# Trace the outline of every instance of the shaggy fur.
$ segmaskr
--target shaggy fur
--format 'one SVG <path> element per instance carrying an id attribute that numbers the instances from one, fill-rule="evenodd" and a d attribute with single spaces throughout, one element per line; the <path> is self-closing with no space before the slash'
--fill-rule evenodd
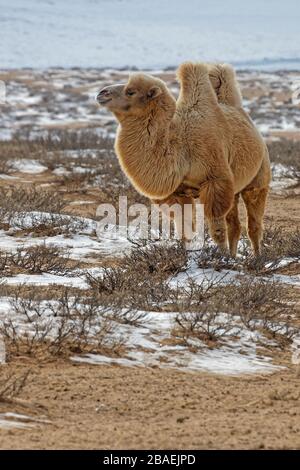
<path id="1" fill-rule="evenodd" d="M 177 75 L 181 88 L 177 103 L 165 83 L 157 78 L 142 74 L 133 74 L 126 85 L 119 85 L 105 88 L 98 94 L 98 101 L 114 113 L 120 124 L 118 130 L 115 147 L 122 169 L 138 191 L 158 203 L 171 203 L 175 200 L 181 204 L 194 202 L 196 196 L 203 204 L 211 236 L 222 250 L 226 250 L 229 242 L 230 253 L 235 256 L 240 235 L 240 226 L 237 207 L 240 192 L 246 205 L 248 216 L 248 233 L 255 253 L 258 254 L 263 231 L 262 222 L 270 178 L 270 168 L 267 148 L 261 136 L 247 114 L 242 108 L 241 96 L 234 72 L 229 65 L 183 63 L 178 70 Z"/>

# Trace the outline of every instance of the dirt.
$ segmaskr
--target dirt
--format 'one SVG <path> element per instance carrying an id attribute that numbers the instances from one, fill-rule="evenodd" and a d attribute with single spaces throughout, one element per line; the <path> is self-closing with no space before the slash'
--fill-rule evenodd
<path id="1" fill-rule="evenodd" d="M 33 429 L 0 431 L 1 449 L 238 449 L 267 449 L 300 448 L 300 379 L 292 368 L 272 375 L 258 376 L 228 377 L 196 373 L 186 373 L 170 370 L 139 368 L 124 368 L 116 366 L 93 366 L 57 362 L 44 365 L 28 364 L 32 372 L 27 384 L 20 397 L 27 406 L 0 404 L 0 413 L 4 409 L 41 417 L 52 422 L 48 424 L 37 424 Z M 24 363 L 9 364 L 10 371 L 17 373 L 24 372 Z"/>

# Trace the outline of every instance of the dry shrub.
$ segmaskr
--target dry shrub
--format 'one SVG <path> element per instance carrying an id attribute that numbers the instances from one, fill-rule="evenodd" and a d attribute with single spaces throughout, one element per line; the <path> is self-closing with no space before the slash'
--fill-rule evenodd
<path id="1" fill-rule="evenodd" d="M 225 286 L 213 284 L 207 286 L 209 296 L 202 294 L 206 292 L 201 285 L 199 290 L 195 288 L 191 280 L 192 289 L 183 291 L 179 313 L 176 318 L 177 327 L 174 333 L 186 339 L 196 338 L 206 342 L 217 341 L 224 336 L 234 336 L 238 333 L 241 323 L 250 331 L 260 330 L 280 343 L 283 339 L 289 343 L 299 331 L 291 325 L 294 307 L 285 299 L 284 288 L 280 283 L 248 277 L 241 278 L 238 284 L 231 283 Z"/>
<path id="2" fill-rule="evenodd" d="M 69 174 L 62 175 L 60 184 L 63 186 L 65 191 L 76 191 L 80 189 L 81 192 L 83 192 L 90 186 L 94 186 L 97 178 L 101 176 L 101 171 L 98 167 L 98 169 L 89 169 L 82 172 L 76 172 L 71 169 Z"/>
<path id="3" fill-rule="evenodd" d="M 0 277 L 6 275 L 8 270 L 9 260 L 10 255 L 8 253 L 0 251 Z"/>
<path id="4" fill-rule="evenodd" d="M 36 211 L 52 213 L 60 213 L 65 205 L 65 203 L 59 195 L 55 192 L 34 187 L 32 188 L 11 187 L 9 188 L 0 188 L 0 213 L 1 219 L 6 219 L 9 221 L 15 214 Z"/>
<path id="5" fill-rule="evenodd" d="M 28 158 L 29 154 L 31 159 L 42 158 L 46 153 L 46 149 L 42 142 L 38 140 L 33 140 L 28 138 L 15 135 L 12 139 L 4 141 L 0 141 L 1 149 L 1 159 L 8 160 Z"/>
<path id="6" fill-rule="evenodd" d="M 25 386 L 27 382 L 30 373 L 30 369 L 16 377 L 15 374 L 10 374 L 5 372 L 1 374 L 0 381 L 0 402 L 8 403 L 13 401 L 17 397 L 18 397 L 21 392 Z"/>
<path id="7" fill-rule="evenodd" d="M 124 347 L 126 338 L 118 334 L 116 318 L 118 312 L 109 306 L 100 305 L 97 298 L 89 297 L 80 294 L 74 295 L 66 288 L 59 298 L 50 301 L 40 300 L 34 291 L 25 298 L 21 296 L 21 291 L 17 292 L 11 300 L 12 317 L 1 321 L 0 332 L 5 342 L 7 351 L 9 357 L 23 354 L 41 358 L 52 356 L 68 356 L 75 353 L 104 353 L 117 356 Z"/>
<path id="8" fill-rule="evenodd" d="M 239 329 L 233 321 L 229 317 L 225 317 L 217 310 L 218 306 L 215 304 L 207 305 L 203 304 L 201 307 L 202 311 L 199 311 L 191 313 L 182 313 L 176 317 L 177 328 L 172 333 L 178 335 L 188 344 L 192 344 L 191 340 L 196 339 L 209 344 L 219 342 L 226 337 L 233 337 L 238 335 Z"/>
<path id="9" fill-rule="evenodd" d="M 28 154 L 31 158 L 46 159 L 46 153 L 50 151 L 54 152 L 64 150 L 76 150 L 81 151 L 85 149 L 97 149 L 101 148 L 111 150 L 113 147 L 113 140 L 108 138 L 104 138 L 100 136 L 95 132 L 90 130 L 73 131 L 67 130 L 53 130 L 42 136 L 38 137 L 34 137 L 30 135 L 30 131 L 26 133 L 26 131 L 16 132 L 10 141 L 0 141 L 1 147 L 1 157 L 4 159 L 13 159 L 28 158 Z"/>
<path id="10" fill-rule="evenodd" d="M 138 271 L 141 275 L 156 274 L 162 273 L 166 276 L 177 274 L 185 269 L 188 259 L 187 252 L 182 242 L 177 242 L 170 244 L 166 243 L 158 244 L 153 243 L 148 245 L 147 247 L 138 247 L 133 249 L 129 255 L 125 255 L 122 261 L 122 268 L 131 271 Z"/>
<path id="11" fill-rule="evenodd" d="M 222 296 L 224 300 L 223 308 L 228 313 L 239 316 L 246 327 L 252 330 L 259 324 L 265 323 L 276 320 L 278 321 L 282 318 L 289 319 L 294 308 L 285 299 L 285 287 L 281 284 L 275 281 L 270 281 L 262 279 L 257 279 L 250 277 L 243 277 L 238 284 L 234 284 L 224 287 Z"/>
<path id="12" fill-rule="evenodd" d="M 262 275 L 269 274 L 276 271 L 281 265 L 284 258 L 288 262 L 300 261 L 300 231 L 296 230 L 292 232 L 288 232 L 282 227 L 271 226 L 265 229 L 261 250 L 261 254 L 257 256 L 253 256 L 252 250 L 248 239 L 243 239 L 242 247 L 239 251 L 239 257 L 234 259 L 229 256 L 225 256 L 221 254 L 217 247 L 206 243 L 197 257 L 197 262 L 199 268 L 206 269 L 212 269 L 216 271 L 227 270 L 233 269 L 241 272 L 245 272 L 257 275 Z"/>
<path id="13" fill-rule="evenodd" d="M 217 246 L 213 245 L 206 244 L 202 249 L 197 259 L 197 263 L 199 268 L 206 269 L 212 269 L 216 271 L 220 271 L 223 269 L 231 269 L 237 265 L 234 259 L 229 256 L 225 256 L 222 254 Z"/>
<path id="14" fill-rule="evenodd" d="M 243 262 L 243 268 L 246 272 L 250 272 L 257 275 L 260 274 L 268 274 L 277 270 L 281 264 L 283 259 L 290 258 L 291 262 L 300 260 L 300 231 L 298 230 L 291 232 L 287 232 L 281 227 L 270 227 L 265 230 L 261 253 L 259 256 L 255 257 L 246 250 L 244 254 L 245 258 Z"/>
<path id="15" fill-rule="evenodd" d="M 280 139 L 282 140 L 272 142 L 268 144 L 270 156 L 271 161 L 278 164 L 281 164 L 287 167 L 286 174 L 285 176 L 295 179 L 295 184 L 298 185 L 300 181 L 300 162 L 299 158 L 300 150 L 300 142 L 290 140 L 286 139 Z"/>
<path id="16" fill-rule="evenodd" d="M 155 309 L 161 310 L 162 304 L 169 299 L 170 291 L 168 283 L 169 276 L 177 274 L 180 271 L 184 270 L 187 260 L 187 253 L 181 243 L 169 245 L 152 244 L 146 247 L 138 247 L 133 249 L 129 256 L 128 254 L 120 261 L 119 266 L 103 268 L 103 272 L 98 276 L 87 275 L 87 280 L 92 291 L 97 295 L 105 295 L 110 296 L 110 301 L 116 305 L 121 305 L 125 308 L 144 309 L 148 310 Z"/>
<path id="17" fill-rule="evenodd" d="M 12 168 L 12 165 L 10 161 L 1 155 L 0 164 L 0 174 L 6 174 L 6 175 L 10 173 Z"/>
<path id="18" fill-rule="evenodd" d="M 105 138 L 97 134 L 97 132 L 90 130 L 71 131 L 69 130 L 55 130 L 47 133 L 47 135 L 37 140 L 38 143 L 44 147 L 49 151 L 68 150 L 100 149 L 106 149 L 110 150 L 113 149 L 113 140 L 109 138 Z"/>
<path id="19" fill-rule="evenodd" d="M 67 251 L 55 246 L 47 246 L 45 244 L 25 248 L 19 247 L 16 252 L 11 254 L 8 259 L 8 264 L 13 267 L 17 267 L 27 273 L 32 274 L 48 273 L 62 275 L 68 275 L 76 266 L 70 264 L 70 256 Z"/>
<path id="20" fill-rule="evenodd" d="M 63 199 L 58 193 L 34 187 L 28 188 L 15 187 L 13 188 L 0 188 L 0 214 L 2 226 L 5 230 L 11 227 L 17 230 L 22 230 L 28 233 L 34 232 L 37 235 L 50 236 L 63 233 L 68 234 L 84 230 L 87 226 L 87 222 L 82 218 L 77 217 L 63 213 L 63 209 L 66 204 Z"/>

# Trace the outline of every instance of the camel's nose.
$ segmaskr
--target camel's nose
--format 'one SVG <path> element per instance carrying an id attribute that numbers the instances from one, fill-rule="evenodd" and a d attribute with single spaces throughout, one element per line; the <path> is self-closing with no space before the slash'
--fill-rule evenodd
<path id="1" fill-rule="evenodd" d="M 97 98 L 96 98 L 99 103 L 104 103 L 108 101 L 112 98 L 112 93 L 108 88 L 104 88 L 98 93 Z"/>

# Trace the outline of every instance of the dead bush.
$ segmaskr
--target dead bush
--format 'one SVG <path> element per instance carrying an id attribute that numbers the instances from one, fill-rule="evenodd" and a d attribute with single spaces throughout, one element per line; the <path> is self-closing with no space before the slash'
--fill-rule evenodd
<path id="1" fill-rule="evenodd" d="M 279 342 L 283 339 L 289 343 L 298 330 L 292 325 L 294 306 L 286 300 L 284 293 L 284 286 L 278 283 L 246 276 L 241 278 L 238 284 L 232 283 L 228 285 L 212 285 L 208 291 L 208 296 L 202 294 L 204 289 L 200 288 L 200 295 L 195 302 L 193 291 L 182 291 L 182 296 L 179 313 L 176 318 L 177 327 L 174 333 L 187 339 L 191 337 L 200 339 L 204 341 L 217 341 L 224 336 L 238 335 L 240 323 L 252 331 L 261 331 Z"/>
<path id="2" fill-rule="evenodd" d="M 92 130 L 85 130 L 76 131 L 66 130 L 56 130 L 48 132 L 46 136 L 40 138 L 35 141 L 49 151 L 68 150 L 100 149 L 99 148 L 103 149 L 112 150 L 113 148 L 113 140 L 109 138 L 105 138 L 101 136 L 96 132 Z"/>
<path id="3" fill-rule="evenodd" d="M 52 191 L 43 190 L 35 187 L 29 188 L 14 187 L 6 188 L 1 187 L 0 190 L 0 215 L 2 220 L 5 219 L 9 222 L 15 214 L 36 211 L 51 213 L 61 213 L 62 209 L 65 205 L 65 203 L 59 195 Z"/>
<path id="4" fill-rule="evenodd" d="M 228 256 L 224 256 L 220 251 L 217 246 L 213 245 L 205 244 L 201 250 L 197 259 L 197 263 L 199 268 L 206 269 L 212 269 L 215 271 L 220 271 L 223 269 L 231 269 L 237 265 L 234 259 L 233 259 Z"/>
<path id="5" fill-rule="evenodd" d="M 12 165 L 10 161 L 1 155 L 0 164 L 0 174 L 4 174 L 6 175 L 10 173 L 12 168 Z"/>
<path id="6" fill-rule="evenodd" d="M 300 148 L 300 142 L 290 140 L 286 139 L 280 139 L 280 140 L 272 142 L 268 144 L 271 162 L 284 165 L 286 168 L 286 177 L 295 179 L 295 184 L 298 185 L 300 181 L 300 162 L 299 158 Z"/>
<path id="7" fill-rule="evenodd" d="M 1 158 L 6 160 L 13 159 L 28 158 L 28 154 L 33 159 L 37 158 L 46 161 L 47 157 L 47 152 L 53 152 L 65 150 L 78 150 L 79 152 L 86 149 L 107 149 L 108 151 L 113 149 L 113 140 L 108 138 L 104 138 L 100 136 L 95 132 L 91 130 L 72 131 L 68 130 L 53 130 L 39 137 L 30 136 L 30 130 L 28 133 L 24 130 L 15 133 L 10 140 L 0 141 L 1 147 Z"/>
<path id="8" fill-rule="evenodd" d="M 46 149 L 41 141 L 28 138 L 25 136 L 21 137 L 20 135 L 15 134 L 10 140 L 0 141 L 1 149 L 1 159 L 8 161 L 9 160 L 28 158 L 29 154 L 31 159 L 42 158 L 46 153 Z"/>
<path id="9" fill-rule="evenodd" d="M 177 242 L 171 244 L 165 243 L 159 244 L 152 243 L 145 247 L 137 247 L 131 251 L 130 255 L 125 255 L 122 261 L 122 268 L 126 270 L 132 271 L 136 270 L 143 275 L 162 273 L 166 276 L 179 274 L 178 273 L 185 270 L 188 259 L 187 252 L 182 242 Z"/>
<path id="10" fill-rule="evenodd" d="M 21 297 L 19 291 L 11 300 L 12 316 L 3 320 L 0 324 L 0 332 L 5 342 L 9 359 L 11 356 L 24 354 L 40 358 L 51 356 L 68 356 L 74 353 L 104 353 L 116 355 L 124 348 L 126 338 L 118 334 L 117 324 L 115 320 L 117 313 L 113 307 L 98 304 L 98 299 L 77 294 L 73 295 L 67 287 L 57 299 L 47 301 L 39 299 L 34 293 L 26 298 Z"/>
<path id="11" fill-rule="evenodd" d="M 8 403 L 13 401 L 17 397 L 18 397 L 25 386 L 27 382 L 30 373 L 30 369 L 16 377 L 15 374 L 3 373 L 0 378 L 0 402 Z"/>
<path id="12" fill-rule="evenodd" d="M 244 251 L 244 260 L 242 266 L 245 271 L 258 275 L 259 274 L 269 274 L 277 270 L 282 263 L 283 259 L 290 258 L 290 261 L 300 260 L 300 234 L 299 230 L 292 232 L 288 232 L 281 227 L 270 227 L 265 230 L 261 253 L 258 257 L 254 257 L 249 249 Z"/>
<path id="13" fill-rule="evenodd" d="M 184 339 L 188 343 L 194 338 L 209 344 L 219 342 L 226 337 L 230 337 L 237 336 L 240 330 L 230 317 L 220 314 L 217 304 L 208 303 L 208 304 L 203 303 L 199 308 L 199 311 L 191 313 L 182 313 L 176 316 L 176 321 L 178 328 L 173 331 L 173 334 L 178 335 Z"/>
<path id="14" fill-rule="evenodd" d="M 8 261 L 10 265 L 21 269 L 27 273 L 31 274 L 52 273 L 50 274 L 67 275 L 77 266 L 70 265 L 70 256 L 67 251 L 55 246 L 48 246 L 45 244 L 33 246 L 26 248 L 19 247 L 16 252 L 11 254 Z"/>
<path id="15" fill-rule="evenodd" d="M 261 279 L 256 279 L 252 277 L 244 276 L 239 280 L 239 284 L 232 284 L 224 287 L 222 291 L 223 303 L 222 310 L 234 315 L 238 315 L 246 327 L 252 330 L 256 328 L 258 323 L 276 320 L 279 321 L 283 316 L 286 320 L 290 318 L 293 308 L 285 299 L 284 286 L 278 282 Z"/>
<path id="16" fill-rule="evenodd" d="M 182 245 L 178 244 L 170 245 L 171 246 L 154 244 L 147 247 L 133 249 L 130 255 L 126 255 L 120 262 L 118 266 L 112 267 L 104 267 L 101 275 L 95 277 L 90 274 L 87 275 L 87 280 L 93 292 L 97 295 L 110 295 L 111 301 L 116 305 L 121 305 L 125 308 L 142 309 L 161 309 L 163 303 L 168 300 L 170 293 L 170 289 L 168 283 L 169 276 L 177 274 L 179 271 L 184 270 L 187 259 L 187 255 Z"/>

